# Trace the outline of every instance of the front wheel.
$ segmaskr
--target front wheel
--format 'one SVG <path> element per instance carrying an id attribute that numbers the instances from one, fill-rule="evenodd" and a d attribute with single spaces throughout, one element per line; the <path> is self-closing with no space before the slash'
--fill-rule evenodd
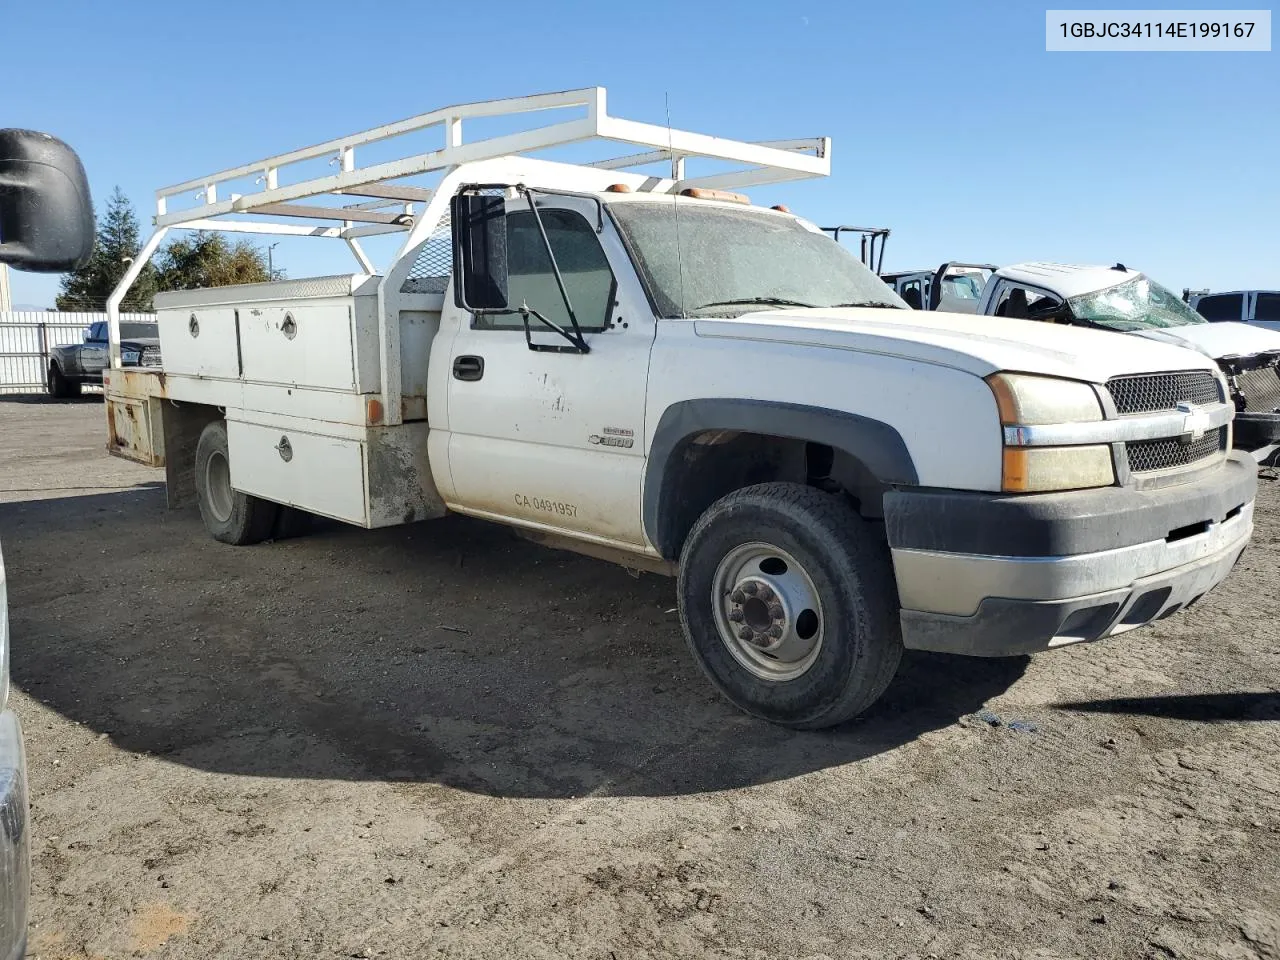
<path id="1" fill-rule="evenodd" d="M 247 545 L 261 542 L 272 535 L 279 509 L 277 504 L 237 491 L 231 486 L 227 435 L 225 422 L 218 420 L 209 423 L 202 432 L 197 445 L 195 463 L 195 479 L 199 508 L 206 528 L 215 539 L 233 545 Z"/>
<path id="2" fill-rule="evenodd" d="M 768 483 L 737 490 L 714 503 L 695 524 L 682 551 L 679 578 L 679 608 L 689 646 L 702 669 L 726 697 L 749 714 L 792 728 L 817 729 L 841 724 L 869 707 L 887 688 L 900 662 L 902 651 L 896 589 L 888 549 L 848 503 L 836 496 L 797 483 Z"/>

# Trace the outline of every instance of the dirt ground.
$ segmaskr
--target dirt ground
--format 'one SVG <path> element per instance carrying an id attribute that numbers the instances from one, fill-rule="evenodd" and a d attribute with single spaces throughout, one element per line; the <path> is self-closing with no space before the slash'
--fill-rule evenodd
<path id="1" fill-rule="evenodd" d="M 910 654 L 887 697 L 863 719 L 825 734 L 785 732 L 744 717 L 714 695 L 684 651 L 670 581 L 526 544 L 500 528 L 460 518 L 373 532 L 330 524 L 305 538 L 237 550 L 208 539 L 195 512 L 165 513 L 161 474 L 105 455 L 101 403 L 0 401 L 0 537 L 10 578 L 13 702 L 25 725 L 32 794 L 32 956 L 47 960 L 94 958 L 494 957 L 655 958 L 1280 958 L 1280 491 L 1264 480 L 1254 545 L 1225 585 L 1184 615 L 1101 644 L 1002 662 Z"/>

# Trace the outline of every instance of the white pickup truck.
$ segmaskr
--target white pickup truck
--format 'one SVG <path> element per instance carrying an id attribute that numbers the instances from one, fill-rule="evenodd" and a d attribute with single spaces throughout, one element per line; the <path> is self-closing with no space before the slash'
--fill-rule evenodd
<path id="1" fill-rule="evenodd" d="M 168 227 L 297 233 L 356 242 L 373 229 L 405 235 L 386 270 L 161 295 L 157 300 L 164 370 L 111 366 L 105 391 L 112 452 L 166 468 L 170 503 L 197 501 L 210 534 L 233 545 L 260 542 L 297 510 L 374 528 L 460 513 L 508 524 L 538 541 L 677 577 L 680 616 L 691 651 L 713 684 L 744 711 L 797 729 L 833 726 L 870 706 L 890 683 L 904 647 L 978 655 L 1019 655 L 1116 634 L 1185 608 L 1226 577 L 1251 536 L 1256 465 L 1228 449 L 1233 408 L 1216 365 L 1193 350 L 1093 330 L 911 311 L 872 273 L 808 221 L 723 191 L 828 173 L 828 140 L 738 142 L 610 117 L 602 88 L 456 107 L 160 190 L 154 236 L 110 302 L 111 312 Z M 570 106 L 586 116 L 488 140 L 462 142 L 466 118 Z M 445 132 L 441 149 L 360 167 L 353 149 L 431 126 Z M 571 165 L 519 155 L 566 143 L 635 144 L 644 151 Z M 338 156 L 342 172 L 285 186 L 284 165 Z M 171 205 L 199 188 L 202 204 L 179 212 Z M 439 179 L 427 188 L 402 179 L 433 170 Z M 217 198 L 236 179 L 248 192 Z"/>
<path id="2" fill-rule="evenodd" d="M 1234 446 L 1252 453 L 1258 461 L 1269 459 L 1280 445 L 1280 332 L 1240 322 L 1209 323 L 1176 295 L 1142 273 L 1117 265 L 1112 267 L 1041 263 L 1027 263 L 998 268 L 982 288 L 975 312 L 989 316 L 1006 316 L 1114 330 L 1194 349 L 1215 360 L 1228 382 L 1229 394 L 1238 411 L 1233 426 Z"/>

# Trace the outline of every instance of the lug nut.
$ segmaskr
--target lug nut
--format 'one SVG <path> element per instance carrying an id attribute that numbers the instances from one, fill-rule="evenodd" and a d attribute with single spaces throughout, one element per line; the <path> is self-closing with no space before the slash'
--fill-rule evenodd
<path id="1" fill-rule="evenodd" d="M 744 626 L 739 630 L 738 635 L 739 639 L 749 641 L 753 639 L 754 635 L 754 631 L 748 626 Z"/>
<path id="2" fill-rule="evenodd" d="M 769 608 L 769 614 L 772 619 L 777 620 L 781 619 L 784 615 L 784 609 L 779 603 L 773 603 Z"/>
<path id="3" fill-rule="evenodd" d="M 771 626 L 768 632 L 773 639 L 780 639 L 783 634 L 783 630 L 781 626 L 774 624 L 776 625 Z"/>
<path id="4" fill-rule="evenodd" d="M 732 622 L 741 622 L 743 619 L 743 612 L 738 609 L 730 610 L 728 617 Z"/>
<path id="5" fill-rule="evenodd" d="M 759 598 L 767 603 L 774 599 L 774 591 L 767 585 L 760 586 L 758 594 Z"/>
<path id="6" fill-rule="evenodd" d="M 747 598 L 745 593 L 740 589 L 738 589 L 733 591 L 730 598 L 735 604 L 741 604 L 745 602 Z"/>
<path id="7" fill-rule="evenodd" d="M 754 635 L 753 642 L 758 646 L 769 646 L 770 638 L 765 633 L 761 632 Z"/>
<path id="8" fill-rule="evenodd" d="M 742 588 L 745 593 L 752 596 L 755 596 L 759 590 L 759 585 L 754 582 L 747 582 Z"/>

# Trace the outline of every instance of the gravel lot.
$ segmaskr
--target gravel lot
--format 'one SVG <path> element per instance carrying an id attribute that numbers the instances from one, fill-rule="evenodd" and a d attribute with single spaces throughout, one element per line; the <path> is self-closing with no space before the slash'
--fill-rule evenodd
<path id="1" fill-rule="evenodd" d="M 794 735 L 745 718 L 716 697 L 685 653 L 669 581 L 523 543 L 503 529 L 459 518 L 375 532 L 330 525 L 305 538 L 238 550 L 211 541 L 194 512 L 165 513 L 161 473 L 107 457 L 101 403 L 4 399 L 0 404 L 0 534 L 10 578 L 13 701 L 25 725 L 32 791 L 33 955 L 40 958 L 546 957 L 911 958 L 1280 958 L 1280 493 L 1264 480 L 1254 545 L 1226 584 L 1187 614 L 1105 643 L 1027 659 L 980 661 L 911 654 L 889 694 L 869 715 L 836 732 Z"/>

